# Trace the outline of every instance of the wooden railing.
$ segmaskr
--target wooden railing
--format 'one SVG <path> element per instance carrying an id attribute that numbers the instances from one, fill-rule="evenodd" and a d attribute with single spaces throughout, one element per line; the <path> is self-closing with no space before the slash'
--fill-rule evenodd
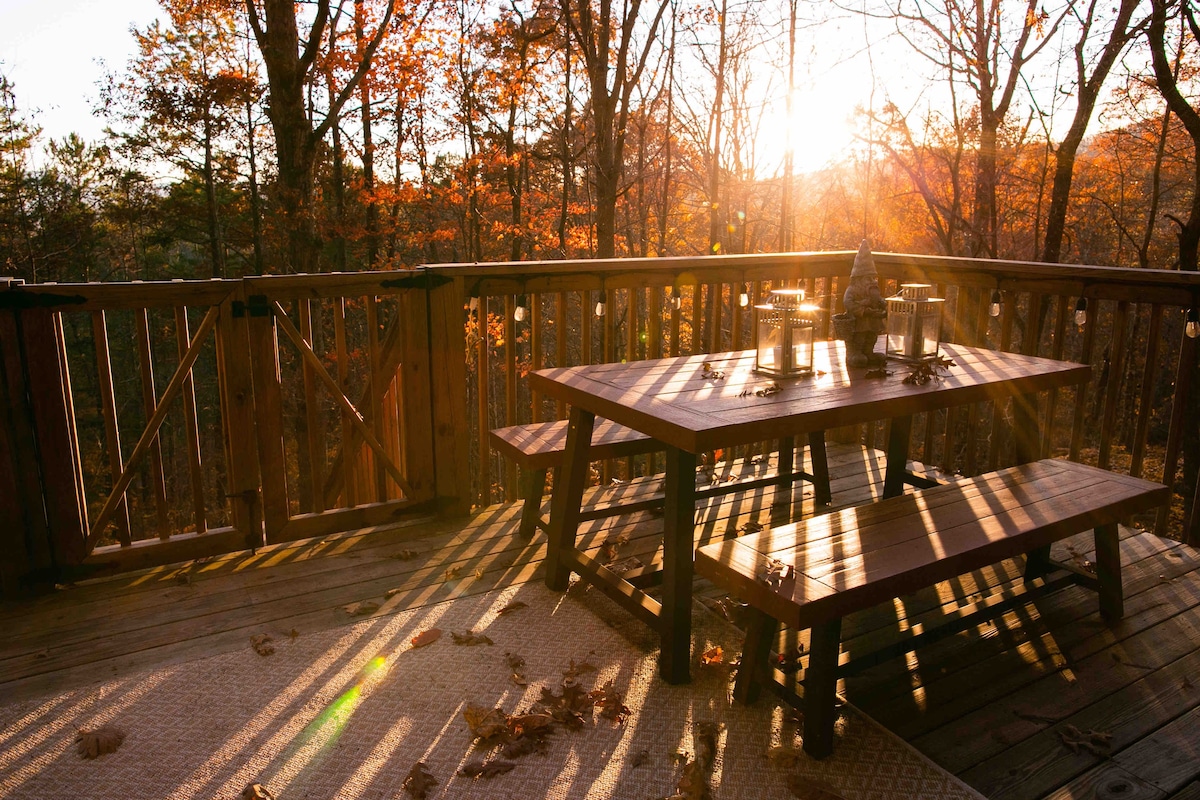
<path id="1" fill-rule="evenodd" d="M 1091 384 L 1043 399 L 1041 414 L 1043 452 L 1157 480 L 1176 488 L 1175 503 L 1153 522 L 1157 532 L 1200 541 L 1197 514 L 1182 504 L 1181 455 L 1185 435 L 1196 435 L 1197 340 L 1183 335 L 1186 312 L 1200 305 L 1200 275 L 1177 272 L 886 254 L 874 255 L 888 295 L 903 282 L 932 282 L 945 303 L 943 339 L 1093 364 Z M 515 496 L 513 468 L 490 452 L 482 432 L 497 426 L 564 417 L 566 410 L 531 393 L 523 374 L 542 367 L 657 357 L 754 346 L 754 305 L 773 287 L 801 285 L 830 312 L 839 310 L 853 252 L 688 258 L 434 266 L 430 270 L 455 280 L 468 306 L 468 390 L 472 407 L 470 460 L 475 502 L 480 505 Z M 988 402 L 923 416 L 915 422 L 911 452 L 928 466 L 950 474 L 976 474 L 1012 460 L 1014 451 L 1009 407 Z M 654 458 L 603 465 L 602 479 L 655 471 Z M 884 424 L 852 432 L 866 444 L 882 446 Z M 827 313 L 818 335 L 831 335 Z M 519 322 L 517 307 L 527 309 Z"/>
<path id="2" fill-rule="evenodd" d="M 485 432 L 495 426 L 563 417 L 566 409 L 531 393 L 524 374 L 540 367 L 753 347 L 754 307 L 772 287 L 799 285 L 831 311 L 837 311 L 854 253 L 827 253 L 432 266 L 403 272 L 258 277 L 227 281 L 29 286 L 0 279 L 0 515 L 18 522 L 0 529 L 0 579 L 9 587 L 22 576 L 72 565 L 137 566 L 384 523 L 417 511 L 461 512 L 513 496 L 516 476 L 487 447 Z M 1182 507 L 1184 437 L 1197 436 L 1196 341 L 1183 335 L 1185 312 L 1200 305 L 1200 274 L 876 254 L 886 295 L 902 281 L 929 281 L 946 300 L 944 339 L 1093 364 L 1092 383 L 1042 400 L 1042 451 L 1157 480 L 1175 488 L 1175 505 L 1153 522 L 1158 532 L 1199 541 L 1196 510 Z M 911 452 L 928 466 L 950 473 L 976 474 L 1014 457 L 1008 406 L 983 403 L 927 415 L 914 425 Z M 648 458 L 602 465 L 602 479 L 654 472 L 660 465 Z M 882 442 L 883 423 L 842 433 L 870 445 Z M 1080 297 L 1087 299 L 1084 325 L 1074 322 Z M 831 335 L 828 313 L 818 335 Z"/>

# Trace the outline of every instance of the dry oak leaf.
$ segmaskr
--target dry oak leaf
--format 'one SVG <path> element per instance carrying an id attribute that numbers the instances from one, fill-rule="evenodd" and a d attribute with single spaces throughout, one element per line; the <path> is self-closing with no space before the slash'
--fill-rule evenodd
<path id="1" fill-rule="evenodd" d="M 718 665 L 723 662 L 723 649 L 720 644 L 700 654 L 700 664 L 703 666 Z"/>
<path id="2" fill-rule="evenodd" d="M 488 636 L 481 634 L 477 634 L 469 630 L 462 634 L 456 633 L 452 631 L 451 634 L 454 644 L 464 646 L 471 646 L 484 644 L 489 645 L 494 645 L 494 643 Z"/>
<path id="3" fill-rule="evenodd" d="M 598 709 L 602 717 L 616 721 L 618 725 L 623 725 L 631 713 L 630 708 L 623 703 L 623 694 L 614 688 L 613 681 L 609 680 L 600 688 L 589 693 L 589 698 Z"/>
<path id="4" fill-rule="evenodd" d="M 443 576 L 445 581 L 449 581 L 454 580 L 460 577 L 462 569 L 462 566 L 456 566 L 445 569 Z"/>
<path id="5" fill-rule="evenodd" d="M 585 659 L 578 664 L 572 659 L 568 668 L 562 672 L 565 680 L 571 680 L 581 675 L 597 671 L 597 667 L 589 662 Z"/>
<path id="6" fill-rule="evenodd" d="M 468 704 L 463 713 L 464 718 L 472 734 L 479 739 L 488 739 L 508 733 L 508 718 L 501 708 L 489 708 Z"/>
<path id="7" fill-rule="evenodd" d="M 459 775 L 473 778 L 478 777 L 491 778 L 509 772 L 516 766 L 515 762 L 499 760 L 485 761 L 470 761 L 460 769 Z"/>
<path id="8" fill-rule="evenodd" d="M 251 783 L 244 788 L 240 796 L 241 800 L 275 800 L 275 795 L 260 783 Z"/>
<path id="9" fill-rule="evenodd" d="M 259 634 L 251 637 L 252 648 L 261 656 L 269 656 L 275 652 L 275 648 L 272 642 L 272 637 L 268 634 Z"/>
<path id="10" fill-rule="evenodd" d="M 497 611 L 497 615 L 505 615 L 527 607 L 526 603 L 520 600 L 511 602 Z"/>
<path id="11" fill-rule="evenodd" d="M 789 775 L 787 779 L 787 786 L 792 795 L 800 800 L 846 800 L 843 796 L 834 791 L 833 787 L 823 781 L 811 779 L 800 775 Z"/>
<path id="12" fill-rule="evenodd" d="M 408 549 L 404 549 L 397 553 L 393 554 L 389 557 L 394 559 L 406 561 L 415 559 L 420 554 L 416 551 Z"/>
<path id="13" fill-rule="evenodd" d="M 352 616 L 363 616 L 371 614 L 378 610 L 380 606 L 377 602 L 370 600 L 348 605 L 343 607 L 346 612 Z"/>
<path id="14" fill-rule="evenodd" d="M 415 636 L 411 640 L 411 645 L 414 649 L 430 645 L 440 638 L 442 631 L 437 628 L 430 628 Z"/>
<path id="15" fill-rule="evenodd" d="M 403 592 L 405 590 L 402 588 L 394 588 L 387 590 L 384 594 L 384 599 L 390 599 Z"/>
<path id="16" fill-rule="evenodd" d="M 1108 756 L 1111 749 L 1112 739 L 1112 733 L 1094 731 L 1094 730 L 1083 731 L 1071 724 L 1066 724 L 1058 732 L 1061 742 L 1073 753 L 1077 754 L 1083 751 L 1102 758 Z"/>
<path id="17" fill-rule="evenodd" d="M 80 755 L 87 759 L 94 759 L 100 756 L 115 752 L 124 740 L 126 733 L 114 727 L 104 726 L 92 731 L 78 730 L 76 740 Z"/>
<path id="18" fill-rule="evenodd" d="M 424 800 L 432 789 L 438 783 L 428 770 L 425 762 L 416 762 L 403 782 L 402 787 L 408 794 L 416 800 Z"/>

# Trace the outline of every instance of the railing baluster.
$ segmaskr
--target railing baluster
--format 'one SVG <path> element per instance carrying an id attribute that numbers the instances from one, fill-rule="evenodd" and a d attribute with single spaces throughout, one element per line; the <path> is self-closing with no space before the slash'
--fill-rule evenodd
<path id="1" fill-rule="evenodd" d="M 1142 366 L 1142 378 L 1131 458 L 1130 475 L 1141 478 L 1150 420 L 1153 414 L 1152 404 L 1156 372 L 1158 367 L 1163 311 L 1161 304 L 1153 304 L 1147 334 L 1147 349 Z"/>
<path id="2" fill-rule="evenodd" d="M 195 532 L 200 534 L 207 532 L 206 509 L 203 473 L 200 450 L 199 431 L 196 400 L 192 370 L 189 370 L 184 381 L 182 396 L 184 412 L 187 453 L 192 494 Z M 175 306 L 175 316 L 178 358 L 182 361 L 186 355 L 190 344 L 189 329 L 186 306 Z"/>
<path id="3" fill-rule="evenodd" d="M 153 417 L 157 403 L 152 357 L 152 347 L 147 308 L 143 308 L 135 312 L 136 338 L 141 379 L 143 407 L 147 421 Z M 156 433 L 149 445 L 149 458 L 148 477 L 155 504 L 159 539 L 164 541 L 170 537 L 170 529 L 160 436 Z"/>
<path id="4" fill-rule="evenodd" d="M 323 416 L 320 412 L 316 379 L 313 367 L 307 360 L 301 363 L 305 408 L 306 445 L 308 456 L 308 474 L 301 479 L 307 481 L 310 498 L 309 511 L 320 512 L 326 509 L 324 490 L 325 482 L 324 471 L 325 457 Z M 307 298 L 297 301 L 301 335 L 308 345 L 316 349 L 314 327 L 319 328 L 319 314 L 317 327 L 313 325 L 312 302 Z"/>
<path id="5" fill-rule="evenodd" d="M 93 337 L 96 353 L 98 383 L 110 473 L 113 485 L 119 480 L 123 464 L 111 364 L 106 315 L 103 309 L 91 312 Z M 118 540 L 122 546 L 127 547 L 131 545 L 131 522 L 127 495 L 123 493 L 113 517 L 118 531 Z"/>

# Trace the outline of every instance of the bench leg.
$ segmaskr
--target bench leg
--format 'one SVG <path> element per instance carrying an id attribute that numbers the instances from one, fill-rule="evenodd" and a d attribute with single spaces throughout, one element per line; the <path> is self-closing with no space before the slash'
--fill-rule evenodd
<path id="1" fill-rule="evenodd" d="M 522 469 L 520 475 L 520 493 L 524 501 L 522 509 L 520 525 L 518 533 L 522 538 L 528 540 L 532 538 L 540 521 L 541 506 L 544 493 L 547 470 L 543 469 L 532 470 Z"/>
<path id="2" fill-rule="evenodd" d="M 690 681 L 692 588 L 693 579 L 696 455 L 676 448 L 667 448 L 664 508 L 663 576 L 661 610 L 658 621 L 661 645 L 659 664 L 660 677 L 669 684 L 681 684 Z"/>
<path id="3" fill-rule="evenodd" d="M 1052 571 L 1053 565 L 1050 556 L 1051 550 L 1050 546 L 1043 546 L 1030 551 L 1026 555 L 1026 562 L 1023 577 L 1023 581 L 1027 583 Z"/>
<path id="4" fill-rule="evenodd" d="M 824 431 L 815 431 L 808 434 L 809 453 L 814 486 L 815 504 L 819 506 L 832 504 L 832 500 Z"/>
<path id="5" fill-rule="evenodd" d="M 840 647 L 840 636 L 841 622 L 840 618 L 812 628 L 809 652 L 809 663 L 804 676 L 804 707 L 803 750 L 817 760 L 832 754 L 834 729 L 836 718 L 836 692 Z"/>
<path id="6" fill-rule="evenodd" d="M 1096 569 L 1099 587 L 1100 610 L 1103 618 L 1111 624 L 1123 618 L 1123 588 L 1122 584 L 1118 529 L 1116 524 L 1097 526 L 1094 531 L 1096 554 Z"/>
<path id="7" fill-rule="evenodd" d="M 568 588 L 571 569 L 563 557 L 565 552 L 575 547 L 583 493 L 587 481 L 588 457 L 595 415 L 579 408 L 573 408 L 568 429 L 564 462 L 557 476 L 552 497 L 551 517 L 548 534 L 545 584 L 553 591 L 564 591 Z"/>

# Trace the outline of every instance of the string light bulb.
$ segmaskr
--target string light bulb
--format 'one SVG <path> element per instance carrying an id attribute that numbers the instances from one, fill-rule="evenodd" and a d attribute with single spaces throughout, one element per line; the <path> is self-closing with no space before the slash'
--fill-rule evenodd
<path id="1" fill-rule="evenodd" d="M 526 295 L 520 295 L 517 299 L 515 308 L 513 314 L 513 318 L 515 322 L 523 322 L 527 315 L 527 305 L 528 303 Z"/>
<path id="2" fill-rule="evenodd" d="M 1002 300 L 1000 290 L 994 290 L 991 296 L 991 303 L 989 313 L 991 317 L 999 317 L 1001 312 L 1001 306 Z"/>
<path id="3" fill-rule="evenodd" d="M 1086 297 L 1080 296 L 1075 304 L 1074 315 L 1074 320 L 1077 326 L 1081 326 L 1085 325 L 1087 321 L 1087 314 L 1088 302 Z"/>
<path id="4" fill-rule="evenodd" d="M 476 295 L 472 295 L 469 299 L 469 308 L 470 312 L 474 313 L 478 311 L 480 303 L 480 298 Z"/>
<path id="5" fill-rule="evenodd" d="M 1200 337 L 1200 314 L 1195 307 L 1188 309 L 1187 315 L 1187 319 L 1185 327 L 1185 334 L 1190 338 L 1194 339 Z"/>
<path id="6" fill-rule="evenodd" d="M 677 310 L 682 308 L 682 299 L 680 290 L 678 286 L 673 286 L 670 297 L 670 303 L 673 309 Z"/>
<path id="7" fill-rule="evenodd" d="M 741 283 L 740 292 L 738 298 L 738 303 L 740 307 L 744 308 L 748 306 L 750 301 L 748 287 L 747 283 Z"/>
<path id="8" fill-rule="evenodd" d="M 604 317 L 606 313 L 606 302 L 602 293 L 600 298 L 595 305 L 594 312 L 596 317 Z"/>

